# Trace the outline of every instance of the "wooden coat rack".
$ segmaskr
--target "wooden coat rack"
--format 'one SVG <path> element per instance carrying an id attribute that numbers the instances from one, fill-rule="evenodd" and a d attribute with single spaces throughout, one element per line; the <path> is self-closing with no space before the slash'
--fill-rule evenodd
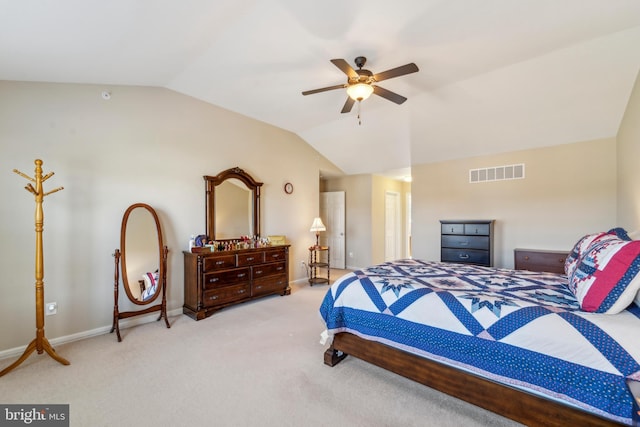
<path id="1" fill-rule="evenodd" d="M 42 203 L 45 196 L 63 189 L 63 186 L 46 193 L 43 192 L 42 183 L 54 175 L 54 171 L 42 176 L 42 160 L 36 158 L 35 163 L 35 177 L 33 178 L 15 169 L 13 171 L 23 177 L 35 184 L 35 188 L 30 182 L 25 187 L 30 193 L 34 194 L 36 206 L 35 215 L 36 244 L 35 265 L 35 277 L 36 321 L 36 338 L 29 344 L 20 358 L 15 362 L 0 372 L 0 377 L 4 375 L 22 363 L 35 349 L 40 355 L 44 351 L 61 364 L 68 365 L 71 363 L 57 354 L 44 335 L 44 282 L 43 241 L 42 237 L 44 218 Z"/>

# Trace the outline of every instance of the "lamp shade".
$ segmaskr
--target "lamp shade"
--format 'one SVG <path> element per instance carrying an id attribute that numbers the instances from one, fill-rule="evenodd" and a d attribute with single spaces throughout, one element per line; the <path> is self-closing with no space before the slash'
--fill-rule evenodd
<path id="1" fill-rule="evenodd" d="M 312 232 L 326 231 L 326 228 L 322 221 L 320 217 L 315 217 L 312 224 L 310 230 Z"/>
<path id="2" fill-rule="evenodd" d="M 361 101 L 366 99 L 373 93 L 374 89 L 370 84 L 362 83 L 356 83 L 358 84 L 353 84 L 347 87 L 347 93 L 349 97 L 356 101 Z"/>

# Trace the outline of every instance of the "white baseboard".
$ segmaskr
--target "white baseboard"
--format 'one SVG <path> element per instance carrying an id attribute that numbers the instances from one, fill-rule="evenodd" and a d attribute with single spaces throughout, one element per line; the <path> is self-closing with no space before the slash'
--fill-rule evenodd
<path id="1" fill-rule="evenodd" d="M 49 341 L 52 346 L 55 346 L 80 340 L 108 333 L 111 331 L 111 326 L 103 326 L 103 327 L 81 332 L 75 334 L 54 338 Z M 119 328 L 124 329 L 134 326 L 152 322 L 157 320 L 158 313 L 154 313 L 147 315 L 128 319 L 119 322 Z M 22 355 L 26 349 L 28 344 L 23 346 L 1 351 L 0 352 L 0 360 L 3 359 Z M 167 312 L 167 316 L 170 317 L 177 316 L 182 314 L 182 308 L 178 308 Z"/>

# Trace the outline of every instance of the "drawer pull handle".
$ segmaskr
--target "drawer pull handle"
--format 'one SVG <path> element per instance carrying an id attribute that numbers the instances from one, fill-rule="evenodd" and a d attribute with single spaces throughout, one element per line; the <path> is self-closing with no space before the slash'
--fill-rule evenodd
<path id="1" fill-rule="evenodd" d="M 256 269 L 255 274 L 262 274 L 262 270 L 257 270 Z"/>
<path id="2" fill-rule="evenodd" d="M 223 265 L 224 263 L 224 261 L 220 260 L 221 261 L 216 261 L 216 265 Z"/>
<path id="3" fill-rule="evenodd" d="M 469 242 L 467 241 L 464 241 L 460 242 L 460 245 L 463 246 L 468 246 L 469 244 Z"/>
<path id="4" fill-rule="evenodd" d="M 528 260 L 530 259 L 529 256 L 525 256 L 524 259 L 525 260 L 529 261 Z"/>
<path id="5" fill-rule="evenodd" d="M 253 261 L 254 259 L 254 257 L 247 257 L 247 261 Z"/>
<path id="6" fill-rule="evenodd" d="M 243 277 L 247 274 L 245 273 L 240 273 L 236 275 L 238 276 L 236 277 L 241 278 Z"/>
<path id="7" fill-rule="evenodd" d="M 256 289 L 261 289 L 262 287 L 262 285 L 258 285 L 257 287 L 256 285 Z"/>
<path id="8" fill-rule="evenodd" d="M 218 281 L 220 279 L 217 277 L 213 277 L 215 278 L 210 278 L 209 281 L 209 283 L 214 283 Z"/>
<path id="9" fill-rule="evenodd" d="M 272 258 L 278 258 L 281 256 L 278 254 L 274 254 L 273 253 Z"/>
<path id="10" fill-rule="evenodd" d="M 214 296 L 209 297 L 209 300 L 214 300 L 218 299 L 218 296 L 216 295 L 212 295 Z"/>
<path id="11" fill-rule="evenodd" d="M 459 258 L 462 259 L 468 259 L 469 257 L 469 255 L 467 254 L 459 254 Z"/>
<path id="12" fill-rule="evenodd" d="M 244 293 L 247 291 L 244 289 L 239 290 L 237 293 L 240 294 Z"/>
<path id="13" fill-rule="evenodd" d="M 283 270 L 283 267 L 279 266 L 281 267 L 277 267 L 277 269 L 278 271 Z"/>

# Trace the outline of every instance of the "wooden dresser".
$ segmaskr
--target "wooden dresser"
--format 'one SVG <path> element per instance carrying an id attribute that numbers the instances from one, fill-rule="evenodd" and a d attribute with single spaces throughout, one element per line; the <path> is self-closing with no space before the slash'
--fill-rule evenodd
<path id="1" fill-rule="evenodd" d="M 487 266 L 493 266 L 493 256 L 494 220 L 441 220 L 441 262 L 448 262 L 472 264 Z"/>
<path id="2" fill-rule="evenodd" d="M 184 298 L 183 313 L 197 320 L 203 319 L 224 307 L 272 294 L 288 295 L 291 291 L 289 284 L 289 245 L 207 253 L 198 253 L 184 252 Z"/>
<path id="3" fill-rule="evenodd" d="M 566 251 L 544 250 L 525 249 L 514 249 L 514 268 L 517 270 L 526 270 L 540 272 L 548 272 L 561 274 L 565 274 L 564 266 L 566 258 L 570 252 Z"/>

